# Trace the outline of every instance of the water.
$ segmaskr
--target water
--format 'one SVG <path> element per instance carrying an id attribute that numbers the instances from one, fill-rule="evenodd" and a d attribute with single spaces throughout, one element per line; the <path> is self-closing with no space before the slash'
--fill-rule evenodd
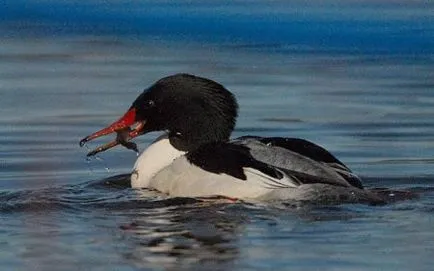
<path id="1" fill-rule="evenodd" d="M 0 268 L 7 270 L 74 270 L 78 269 L 115 270 L 202 270 L 431 270 L 433 263 L 434 177 L 433 173 L 434 131 L 433 109 L 434 97 L 433 4 L 427 1 L 368 1 L 334 2 L 330 1 L 296 2 L 290 7 L 284 2 L 265 3 L 253 0 L 247 8 L 243 2 L 195 2 L 171 4 L 150 1 L 141 3 L 89 1 L 87 5 L 72 1 L 55 2 L 6 1 L 6 9 L 2 9 L 0 56 Z M 100 155 L 98 160 L 85 161 L 87 149 L 77 146 L 81 138 L 117 119 L 142 90 L 160 78 L 178 72 L 187 72 L 211 78 L 222 83 L 237 95 L 240 106 L 240 115 L 234 135 L 289 136 L 309 139 L 327 148 L 363 178 L 367 188 L 383 187 L 413 192 L 418 198 L 398 201 L 384 206 L 347 205 L 331 206 L 288 206 L 283 203 L 259 204 L 191 199 L 169 199 L 154 191 L 132 191 L 125 183 L 136 157 L 133 151 L 118 147 Z M 137 139 L 142 151 L 158 134 L 153 133 Z M 89 145 L 91 149 L 109 138 L 104 138 Z"/>

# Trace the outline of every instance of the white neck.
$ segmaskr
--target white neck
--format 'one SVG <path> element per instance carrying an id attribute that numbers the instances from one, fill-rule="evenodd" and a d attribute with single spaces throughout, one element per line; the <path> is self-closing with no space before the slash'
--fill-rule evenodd
<path id="1" fill-rule="evenodd" d="M 135 163 L 131 177 L 131 186 L 134 188 L 143 188 L 148 187 L 151 180 L 158 172 L 173 162 L 173 160 L 185 154 L 185 152 L 178 150 L 171 145 L 169 141 L 167 133 L 166 133 L 159 137 L 146 149 L 142 153 L 138 158 Z"/>

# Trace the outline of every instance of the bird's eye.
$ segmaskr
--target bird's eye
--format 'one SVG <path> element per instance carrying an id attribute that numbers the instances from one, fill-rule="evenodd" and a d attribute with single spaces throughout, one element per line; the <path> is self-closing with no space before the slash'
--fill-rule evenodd
<path id="1" fill-rule="evenodd" d="M 155 104 L 156 103 L 152 100 L 148 100 L 147 102 L 147 106 L 149 107 L 153 107 Z"/>

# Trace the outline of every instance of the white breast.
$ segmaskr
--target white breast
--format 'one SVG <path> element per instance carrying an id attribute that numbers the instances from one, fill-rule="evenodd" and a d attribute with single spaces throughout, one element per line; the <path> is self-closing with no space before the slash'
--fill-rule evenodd
<path id="1" fill-rule="evenodd" d="M 135 163 L 131 177 L 131 186 L 134 188 L 143 188 L 150 187 L 149 185 L 152 178 L 161 170 L 169 165 L 177 158 L 186 153 L 181 151 L 180 151 L 173 147 L 170 143 L 166 133 L 158 138 L 140 155 Z"/>

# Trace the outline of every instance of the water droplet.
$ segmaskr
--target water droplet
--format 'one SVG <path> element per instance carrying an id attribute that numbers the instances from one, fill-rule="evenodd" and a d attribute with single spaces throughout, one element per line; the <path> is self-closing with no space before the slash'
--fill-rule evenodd
<path id="1" fill-rule="evenodd" d="M 95 160 L 102 162 L 104 162 L 104 159 L 96 155 L 94 155 Z"/>
<path id="2" fill-rule="evenodd" d="M 92 166 L 91 165 L 91 160 L 93 160 L 89 157 L 88 156 L 85 160 L 90 174 L 94 174 L 94 171 Z"/>
<path id="3" fill-rule="evenodd" d="M 88 164 L 88 168 L 90 171 L 92 175 L 95 171 L 95 167 L 92 167 L 92 161 L 96 161 L 95 160 L 102 164 L 103 167 L 109 174 L 111 171 L 104 159 L 97 155 L 93 155 L 95 156 L 90 156 L 85 159 L 87 166 Z"/>
<path id="4" fill-rule="evenodd" d="M 95 160 L 96 160 L 102 163 L 104 167 L 107 172 L 110 172 L 110 169 L 104 159 L 97 155 L 94 155 Z"/>

